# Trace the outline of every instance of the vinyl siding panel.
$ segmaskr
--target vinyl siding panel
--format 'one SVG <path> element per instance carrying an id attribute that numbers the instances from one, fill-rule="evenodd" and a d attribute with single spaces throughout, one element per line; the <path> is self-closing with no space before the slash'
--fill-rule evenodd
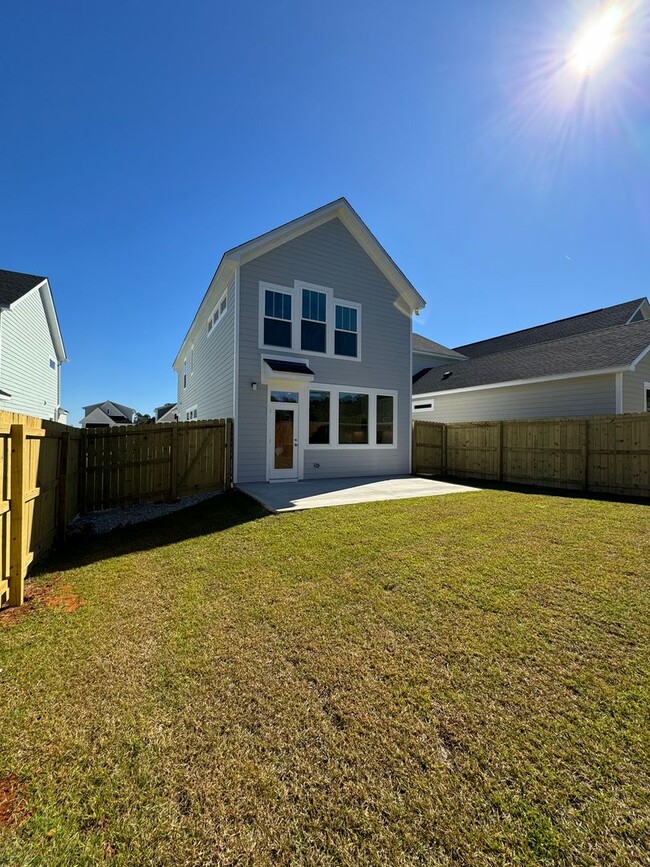
<path id="1" fill-rule="evenodd" d="M 53 371 L 50 367 L 50 359 L 57 359 L 39 290 L 32 290 L 14 304 L 11 309 L 0 312 L 0 387 L 12 395 L 11 399 L 0 402 L 0 408 L 11 412 L 22 413 L 45 419 L 55 419 L 58 402 L 58 364 Z"/>
<path id="2" fill-rule="evenodd" d="M 199 419 L 228 418 L 233 417 L 234 365 L 235 281 L 234 276 L 227 285 L 228 300 L 226 313 L 209 335 L 207 331 L 207 317 L 198 326 L 194 343 L 194 371 L 190 373 L 190 350 L 188 349 L 187 360 L 188 366 L 187 387 L 183 390 L 182 359 L 178 379 L 178 416 L 180 421 L 184 421 L 187 409 L 196 405 Z"/>
<path id="3" fill-rule="evenodd" d="M 297 357 L 308 361 L 315 374 L 313 389 L 320 383 L 394 390 L 398 392 L 396 425 L 397 449 L 322 449 L 305 451 L 304 476 L 310 478 L 408 472 L 410 464 L 410 396 L 411 374 L 410 338 L 411 319 L 396 308 L 397 292 L 340 221 L 335 219 L 242 266 L 240 274 L 238 413 L 236 432 L 238 447 L 238 482 L 266 480 L 266 459 L 268 396 L 267 387 L 260 384 L 256 392 L 251 389 L 251 382 L 260 382 L 262 355 Z M 258 322 L 260 280 L 292 288 L 296 280 L 332 288 L 335 298 L 361 304 L 361 361 L 305 355 L 277 349 L 264 351 L 259 349 Z"/>
<path id="4" fill-rule="evenodd" d="M 615 374 L 584 377 L 473 391 L 462 393 L 434 396 L 434 411 L 421 411 L 414 413 L 414 418 L 441 422 L 501 420 L 530 418 L 586 416 L 615 413 Z M 429 398 L 417 397 L 414 402 L 427 402 Z"/>
<path id="5" fill-rule="evenodd" d="M 623 373 L 623 412 L 628 413 L 640 412 L 645 411 L 645 398 L 644 387 L 646 382 L 650 384 L 650 352 L 637 366 L 635 371 Z"/>

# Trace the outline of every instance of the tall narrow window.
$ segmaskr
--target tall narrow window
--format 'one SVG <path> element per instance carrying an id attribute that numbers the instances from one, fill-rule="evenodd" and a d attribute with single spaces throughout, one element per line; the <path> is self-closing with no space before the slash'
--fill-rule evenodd
<path id="1" fill-rule="evenodd" d="M 356 308 L 337 304 L 335 306 L 335 346 L 334 350 L 336 355 L 351 357 L 358 357 L 358 312 Z"/>
<path id="2" fill-rule="evenodd" d="M 292 312 L 291 305 L 292 295 L 265 289 L 264 328 L 264 345 L 292 348 Z"/>
<path id="3" fill-rule="evenodd" d="M 393 396 L 387 395 L 377 395 L 377 412 L 376 417 L 377 421 L 376 444 L 393 444 L 394 440 L 394 400 Z"/>
<path id="4" fill-rule="evenodd" d="M 193 374 L 194 370 L 194 347 L 191 348 L 190 357 L 190 374 Z"/>
<path id="5" fill-rule="evenodd" d="M 339 444 L 368 444 L 369 409 L 369 398 L 367 394 L 340 392 L 339 397 Z"/>
<path id="6" fill-rule="evenodd" d="M 183 364 L 183 388 L 185 389 L 187 385 L 187 359 L 184 359 Z"/>
<path id="7" fill-rule="evenodd" d="M 650 383 L 645 383 L 645 411 L 650 413 Z"/>
<path id="8" fill-rule="evenodd" d="M 330 393 L 327 391 L 310 391 L 309 396 L 309 444 L 330 444 Z"/>
<path id="9" fill-rule="evenodd" d="M 327 297 L 324 293 L 303 288 L 302 293 L 301 346 L 302 350 L 322 353 L 326 353 L 326 317 Z"/>

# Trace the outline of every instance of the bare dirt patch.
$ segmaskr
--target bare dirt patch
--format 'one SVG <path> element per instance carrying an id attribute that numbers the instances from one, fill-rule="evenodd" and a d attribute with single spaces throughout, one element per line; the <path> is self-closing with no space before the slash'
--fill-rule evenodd
<path id="1" fill-rule="evenodd" d="M 0 778 L 0 831 L 4 828 L 9 826 L 18 824 L 30 817 L 30 813 L 28 809 L 27 800 L 22 791 L 22 785 L 18 777 L 14 773 Z"/>
<path id="2" fill-rule="evenodd" d="M 31 612 L 44 606 L 53 609 L 62 609 L 67 613 L 71 613 L 79 608 L 83 603 L 79 596 L 73 592 L 69 584 L 58 586 L 59 575 L 44 583 L 35 585 L 30 582 L 26 582 L 24 604 L 20 607 L 3 608 L 0 612 L 0 627 L 9 627 Z"/>

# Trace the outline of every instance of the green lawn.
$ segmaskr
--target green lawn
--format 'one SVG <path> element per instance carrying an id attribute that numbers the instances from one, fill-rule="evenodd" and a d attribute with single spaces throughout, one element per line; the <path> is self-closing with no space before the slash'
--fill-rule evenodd
<path id="1" fill-rule="evenodd" d="M 0 864 L 449 865 L 648 865 L 650 857 L 649 510 L 645 506 L 505 492 L 484 492 L 268 516 L 241 495 L 226 496 L 153 523 L 77 545 L 35 579 L 42 591 L 21 618 L 0 614 Z"/>

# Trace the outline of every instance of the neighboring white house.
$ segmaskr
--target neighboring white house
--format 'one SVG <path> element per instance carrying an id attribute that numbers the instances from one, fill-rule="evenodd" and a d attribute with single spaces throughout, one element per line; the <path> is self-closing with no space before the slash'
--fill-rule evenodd
<path id="1" fill-rule="evenodd" d="M 65 418 L 65 412 L 60 405 L 60 367 L 67 359 L 49 281 L 44 277 L 0 269 L 0 409 L 56 421 Z"/>
<path id="2" fill-rule="evenodd" d="M 127 425 L 134 424 L 137 420 L 138 414 L 136 410 L 113 401 L 107 400 L 103 402 L 83 407 L 85 414 L 79 425 L 83 428 L 104 428 L 119 425 Z"/>
<path id="3" fill-rule="evenodd" d="M 238 482 L 409 473 L 411 449 L 411 316 L 426 305 L 421 297 L 345 199 L 339 199 L 225 253 L 172 365 L 178 376 L 178 419 L 234 418 L 234 479 Z"/>
<path id="4" fill-rule="evenodd" d="M 645 297 L 617 305 L 455 348 L 455 358 L 433 360 L 428 367 L 414 366 L 413 387 L 413 416 L 417 419 L 445 422 L 598 415 L 650 411 L 650 305 Z"/>
<path id="5" fill-rule="evenodd" d="M 177 403 L 167 403 L 154 409 L 154 419 L 156 423 L 163 423 L 178 421 L 177 407 Z"/>

